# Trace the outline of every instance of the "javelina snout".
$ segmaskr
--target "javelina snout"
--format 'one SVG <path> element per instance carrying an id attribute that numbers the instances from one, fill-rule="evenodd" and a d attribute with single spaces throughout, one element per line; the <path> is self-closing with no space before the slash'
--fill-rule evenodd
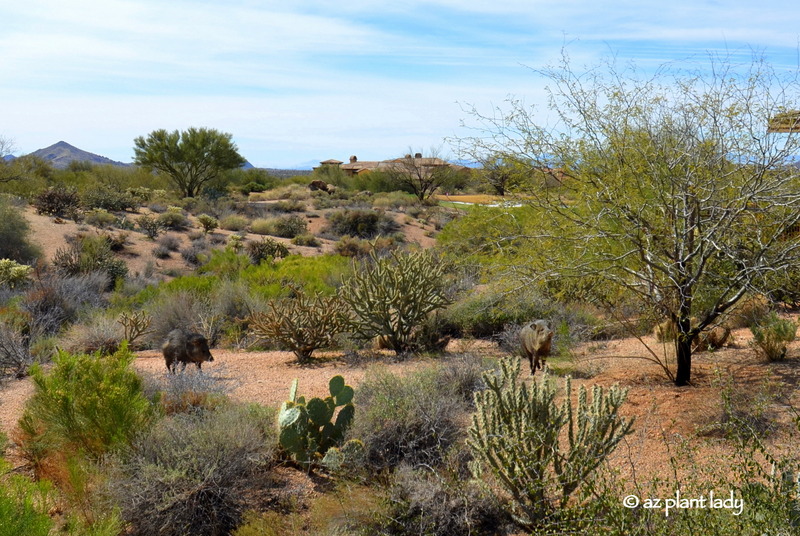
<path id="1" fill-rule="evenodd" d="M 185 369 L 187 363 L 195 363 L 200 371 L 202 362 L 214 360 L 210 352 L 207 339 L 199 333 L 188 332 L 180 329 L 176 329 L 169 333 L 167 339 L 162 348 L 166 364 L 168 370 L 174 373 L 177 362 L 184 364 L 182 370 Z"/>

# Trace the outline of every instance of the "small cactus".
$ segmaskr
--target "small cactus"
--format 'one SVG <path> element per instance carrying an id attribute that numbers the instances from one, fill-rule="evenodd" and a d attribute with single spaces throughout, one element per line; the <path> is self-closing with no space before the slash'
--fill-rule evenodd
<path id="1" fill-rule="evenodd" d="M 289 399 L 282 404 L 278 419 L 280 428 L 279 443 L 301 466 L 310 471 L 314 465 L 319 463 L 329 450 L 342 442 L 345 432 L 352 422 L 355 410 L 352 402 L 354 391 L 345 381 L 342 376 L 338 375 L 330 379 L 329 386 L 330 396 L 323 399 L 315 397 L 306 402 L 304 396 L 297 397 L 298 379 L 294 380 L 290 389 Z"/>

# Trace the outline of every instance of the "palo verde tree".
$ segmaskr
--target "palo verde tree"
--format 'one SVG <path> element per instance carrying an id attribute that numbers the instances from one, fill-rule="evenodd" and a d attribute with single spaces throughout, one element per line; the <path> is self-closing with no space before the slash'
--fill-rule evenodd
<path id="1" fill-rule="evenodd" d="M 222 172 L 242 166 L 246 161 L 238 152 L 236 145 L 232 141 L 232 135 L 212 129 L 202 128 L 191 128 L 181 132 L 177 130 L 171 132 L 161 129 L 151 132 L 146 138 L 141 136 L 134 139 L 134 164 L 166 173 L 184 197 L 196 197 L 208 183 L 218 177 Z"/>
<path id="2" fill-rule="evenodd" d="M 749 292 L 761 292 L 768 276 L 784 271 L 800 261 L 800 241 L 796 231 L 800 213 L 800 171 L 795 160 L 800 150 L 797 131 L 767 132 L 773 117 L 797 108 L 794 98 L 800 94 L 796 73 L 782 74 L 757 57 L 743 67 L 713 56 L 707 65 L 670 65 L 646 77 L 632 65 L 619 70 L 612 60 L 584 73 L 574 70 L 565 54 L 560 64 L 537 72 L 547 80 L 552 123 L 540 122 L 535 110 L 512 99 L 508 107 L 488 116 L 472 111 L 478 123 L 476 136 L 461 141 L 487 153 L 512 154 L 538 168 L 559 171 L 561 186 L 528 188 L 521 199 L 535 211 L 536 224 L 507 237 L 517 250 L 515 274 L 524 279 L 550 281 L 568 278 L 599 281 L 605 290 L 617 289 L 637 298 L 643 307 L 673 321 L 677 328 L 675 373 L 663 367 L 679 387 L 691 381 L 692 340 Z M 528 245 L 524 255 L 519 250 L 523 237 Z"/>

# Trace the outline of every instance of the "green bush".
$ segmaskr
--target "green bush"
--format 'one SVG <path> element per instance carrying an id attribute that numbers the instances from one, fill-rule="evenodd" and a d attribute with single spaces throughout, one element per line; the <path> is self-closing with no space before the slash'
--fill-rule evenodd
<path id="1" fill-rule="evenodd" d="M 337 237 L 348 235 L 354 237 L 371 239 L 379 235 L 389 235 L 399 230 L 399 226 L 392 218 L 381 211 L 371 210 L 355 210 L 345 209 L 332 212 L 327 215 L 328 223 L 327 232 Z"/>
<path id="2" fill-rule="evenodd" d="M 397 354 L 415 349 L 414 330 L 425 321 L 429 314 L 448 305 L 449 300 L 445 293 L 444 282 L 445 264 L 425 250 L 411 253 L 391 252 L 388 256 L 379 257 L 373 252 L 368 262 L 363 262 L 341 288 L 341 296 L 350 306 L 353 312 L 351 327 L 357 339 L 368 340 L 381 336 Z"/>
<path id="3" fill-rule="evenodd" d="M 160 224 L 164 228 L 176 231 L 182 231 L 186 229 L 190 226 L 189 220 L 180 207 L 170 206 L 165 212 L 159 215 L 157 219 Z"/>
<path id="4" fill-rule="evenodd" d="M 232 214 L 222 218 L 220 221 L 220 227 L 225 230 L 234 231 L 242 231 L 249 225 L 250 221 L 247 217 L 240 215 L 236 214 Z"/>
<path id="5" fill-rule="evenodd" d="M 302 233 L 297 235 L 292 238 L 291 243 L 298 246 L 311 247 L 320 247 L 321 243 L 313 234 L 309 233 Z"/>
<path id="6" fill-rule="evenodd" d="M 145 429 L 154 416 L 153 404 L 143 396 L 141 380 L 131 367 L 135 357 L 124 344 L 116 353 L 106 356 L 59 352 L 51 369 L 46 371 L 39 365 L 32 366 L 31 373 L 35 391 L 25 406 L 19 425 L 23 433 L 22 452 L 36 467 L 48 457 L 80 452 L 93 459 L 98 459 L 105 454 L 128 445 L 133 437 Z"/>
<path id="7" fill-rule="evenodd" d="M 51 485 L 46 481 L 32 482 L 20 475 L 0 476 L 0 536 L 49 536 L 55 523 L 49 516 L 48 512 L 55 504 Z M 8 464 L 0 458 L 0 475 L 6 475 L 9 470 Z"/>
<path id="8" fill-rule="evenodd" d="M 786 356 L 787 348 L 787 344 L 796 339 L 797 325 L 793 320 L 787 319 L 781 319 L 774 311 L 765 317 L 757 324 L 750 327 L 754 337 L 752 345 L 758 355 L 768 361 L 782 361 Z"/>
<path id="9" fill-rule="evenodd" d="M 40 250 L 30 240 L 30 226 L 21 211 L 14 206 L 8 198 L 0 196 L 0 259 L 8 259 L 22 263 L 30 263 L 41 255 Z"/>
<path id="10" fill-rule="evenodd" d="M 565 380 L 563 403 L 556 404 L 556 386 L 551 378 L 544 376 L 528 385 L 519 381 L 520 360 L 516 358 L 502 360 L 500 374 L 486 373 L 483 378 L 488 389 L 475 394 L 476 411 L 469 433 L 469 446 L 479 463 L 473 466 L 476 478 L 480 478 L 484 469 L 494 476 L 512 499 L 512 515 L 525 527 L 534 527 L 545 519 L 557 508 L 564 509 L 576 490 L 588 482 L 592 474 L 631 430 L 632 420 L 619 416 L 618 412 L 628 393 L 614 386 L 605 393 L 602 387 L 594 385 L 590 399 L 583 385 L 579 390 L 576 406 L 573 401 L 570 377 Z"/>
<path id="11" fill-rule="evenodd" d="M 141 215 L 136 221 L 137 225 L 144 234 L 152 240 L 155 240 L 164 228 L 164 227 L 160 220 L 149 215 Z"/>
<path id="12" fill-rule="evenodd" d="M 99 209 L 111 212 L 121 212 L 136 209 L 140 202 L 130 192 L 107 186 L 100 186 L 88 189 L 83 195 L 82 204 L 86 210 Z"/>
<path id="13" fill-rule="evenodd" d="M 300 234 L 307 232 L 307 224 L 304 217 L 296 215 L 291 215 L 274 218 L 256 219 L 250 225 L 250 231 L 256 234 L 271 235 L 286 238 L 292 238 Z"/>
<path id="14" fill-rule="evenodd" d="M 108 212 L 106 209 L 95 208 L 86 212 L 84 216 L 84 222 L 90 225 L 102 228 L 110 227 L 116 224 L 117 220 L 116 216 Z"/>
<path id="15" fill-rule="evenodd" d="M 275 412 L 269 409 L 254 405 L 225 407 L 212 411 L 176 415 L 161 420 L 137 440 L 128 454 L 119 456 L 109 489 L 122 511 L 122 517 L 130 523 L 131 536 L 184 536 L 190 534 L 229 534 L 241 523 L 242 515 L 265 484 L 263 470 L 273 464 L 277 439 L 274 426 Z"/>
<path id="16" fill-rule="evenodd" d="M 0 258 L 0 287 L 4 287 L 13 288 L 23 286 L 29 281 L 29 277 L 32 270 L 30 266 L 20 264 L 7 258 Z"/>

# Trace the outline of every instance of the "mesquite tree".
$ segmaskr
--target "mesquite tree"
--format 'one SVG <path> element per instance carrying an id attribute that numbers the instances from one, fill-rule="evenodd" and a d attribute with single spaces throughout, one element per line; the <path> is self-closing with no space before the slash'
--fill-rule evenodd
<path id="1" fill-rule="evenodd" d="M 550 120 L 540 121 L 534 110 L 515 100 L 489 116 L 472 111 L 477 121 L 477 135 L 462 141 L 474 151 L 515 155 L 535 168 L 557 170 L 561 185 L 525 189 L 522 201 L 537 211 L 538 224 L 512 237 L 518 263 L 514 273 L 528 280 L 598 279 L 606 289 L 616 288 L 637 299 L 643 307 L 673 321 L 677 328 L 675 348 L 677 367 L 672 378 L 678 386 L 690 383 L 693 339 L 748 293 L 762 291 L 770 276 L 787 271 L 800 260 L 800 243 L 796 226 L 800 220 L 800 168 L 795 164 L 800 147 L 797 128 L 770 128 L 776 116 L 798 108 L 793 99 L 800 94 L 797 73 L 779 73 L 758 58 L 743 67 L 712 56 L 708 65 L 665 66 L 647 77 L 631 66 L 620 69 L 611 61 L 586 72 L 576 72 L 565 55 L 561 64 L 538 72 L 548 81 Z M 526 255 L 518 255 L 523 238 L 531 244 Z"/>

